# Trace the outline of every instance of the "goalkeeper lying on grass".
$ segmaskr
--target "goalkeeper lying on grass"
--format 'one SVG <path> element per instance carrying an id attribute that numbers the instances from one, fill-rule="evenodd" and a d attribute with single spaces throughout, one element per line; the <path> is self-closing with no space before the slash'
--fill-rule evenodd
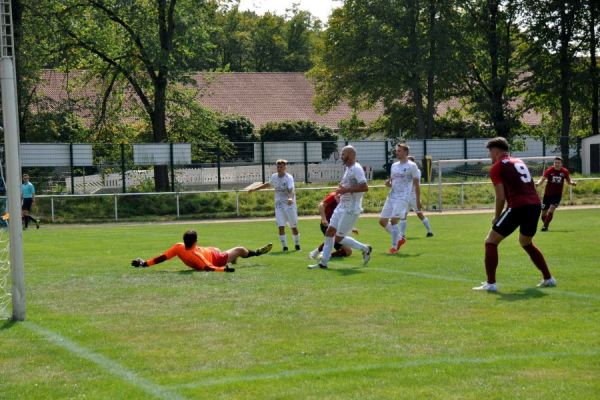
<path id="1" fill-rule="evenodd" d="M 219 249 L 215 247 L 199 247 L 197 244 L 197 234 L 194 230 L 189 230 L 184 233 L 183 239 L 183 243 L 178 243 L 174 245 L 159 256 L 146 260 L 139 258 L 132 260 L 131 265 L 134 267 L 148 267 L 163 262 L 176 256 L 180 258 L 184 264 L 193 269 L 201 271 L 233 272 L 236 270 L 228 264 L 235 263 L 238 257 L 246 258 L 250 257 L 259 256 L 267 253 L 272 249 L 272 244 L 270 243 L 256 250 L 249 250 L 244 247 L 236 247 L 223 252 Z"/>

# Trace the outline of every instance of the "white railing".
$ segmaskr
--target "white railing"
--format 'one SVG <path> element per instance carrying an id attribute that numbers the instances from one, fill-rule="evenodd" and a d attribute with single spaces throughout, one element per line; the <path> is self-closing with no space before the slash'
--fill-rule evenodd
<path id="1" fill-rule="evenodd" d="M 104 189 L 121 189 L 123 184 L 122 174 L 118 173 L 101 174 L 74 177 L 74 194 L 95 194 Z M 184 187 L 213 186 L 219 184 L 219 168 L 212 167 L 204 168 L 179 168 L 175 170 L 175 179 L 178 185 Z M 220 168 L 220 180 L 222 184 L 248 184 L 262 180 L 262 165 L 245 165 L 243 166 L 228 166 Z M 309 164 L 307 168 L 308 174 L 308 181 L 314 183 L 339 181 L 343 173 L 343 164 Z M 125 173 L 125 181 L 126 187 L 135 187 L 146 181 L 154 179 L 153 170 L 130 170 Z M 304 164 L 291 164 L 287 169 L 297 182 L 304 182 L 306 170 Z M 265 179 L 275 172 L 277 168 L 273 165 L 265 166 Z M 369 166 L 364 166 L 367 179 L 371 180 L 373 176 L 373 169 Z M 71 180 L 67 179 L 66 184 L 67 193 L 71 193 Z"/>

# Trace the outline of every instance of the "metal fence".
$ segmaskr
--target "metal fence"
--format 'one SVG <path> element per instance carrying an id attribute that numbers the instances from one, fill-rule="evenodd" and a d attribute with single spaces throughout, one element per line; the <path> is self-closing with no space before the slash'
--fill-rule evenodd
<path id="1" fill-rule="evenodd" d="M 209 143 L 192 144 L 186 143 L 114 144 L 22 143 L 20 151 L 22 170 L 29 174 L 38 194 L 84 194 L 137 193 L 154 191 L 155 172 L 159 169 L 168 170 L 169 190 L 173 192 L 239 189 L 257 181 L 266 181 L 275 170 L 275 160 L 288 159 L 288 170 L 297 182 L 312 183 L 338 182 L 344 169 L 339 155 L 343 145 L 350 144 L 357 148 L 358 160 L 364 167 L 369 178 L 385 175 L 385 171 L 394 159 L 394 140 L 376 141 L 228 143 L 224 145 Z M 420 160 L 426 155 L 435 160 L 486 157 L 485 139 L 432 139 L 407 141 L 415 158 Z M 559 148 L 547 146 L 544 140 L 526 139 L 522 143 L 523 149 L 512 153 L 518 156 L 547 156 L 559 154 Z"/>

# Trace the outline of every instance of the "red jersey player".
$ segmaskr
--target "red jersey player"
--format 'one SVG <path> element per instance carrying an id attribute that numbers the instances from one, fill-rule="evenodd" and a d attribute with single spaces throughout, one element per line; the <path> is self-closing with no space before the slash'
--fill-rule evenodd
<path id="1" fill-rule="evenodd" d="M 555 210 L 559 205 L 561 201 L 563 190 L 565 180 L 569 185 L 576 186 L 576 182 L 571 181 L 569 172 L 563 165 L 563 161 L 561 157 L 555 157 L 553 165 L 544 171 L 543 175 L 536 184 L 538 186 L 547 180 L 547 181 L 542 202 L 542 212 L 541 217 L 543 224 L 541 231 L 547 231 Z"/>
<path id="2" fill-rule="evenodd" d="M 177 256 L 184 264 L 193 269 L 201 271 L 230 272 L 235 272 L 234 268 L 230 267 L 229 263 L 235 263 L 238 257 L 246 258 L 250 257 L 259 256 L 267 253 L 272 249 L 272 244 L 270 243 L 256 250 L 249 250 L 244 247 L 236 247 L 226 251 L 222 251 L 215 247 L 201 247 L 197 245 L 197 234 L 194 230 L 189 230 L 184 233 L 183 239 L 183 243 L 178 243 L 172 246 L 162 254 L 153 258 L 146 260 L 139 258 L 132 260 L 131 265 L 136 268 L 141 267 L 149 267 L 163 262 Z"/>
<path id="3" fill-rule="evenodd" d="M 543 255 L 532 241 L 537 229 L 537 223 L 541 210 L 541 204 L 531 175 L 527 167 L 520 159 L 509 157 L 509 142 L 501 136 L 488 141 L 486 146 L 493 164 L 490 175 L 495 191 L 495 214 L 492 227 L 485 241 L 485 265 L 487 281 L 472 289 L 477 290 L 495 292 L 497 289 L 495 276 L 498 263 L 498 246 L 503 239 L 511 234 L 518 227 L 520 228 L 519 243 L 528 254 L 533 263 L 542 272 L 543 280 L 536 286 L 541 287 L 555 287 L 556 283 L 549 270 Z M 507 208 L 503 209 L 506 202 Z"/>
<path id="4" fill-rule="evenodd" d="M 321 217 L 320 228 L 324 236 L 333 213 L 339 202 L 339 195 L 334 191 L 327 194 L 319 204 L 318 208 Z M 339 243 L 334 243 L 334 247 L 335 251 L 330 255 L 333 257 L 344 257 L 352 255 L 352 250 L 349 246 L 345 246 Z M 325 243 L 321 243 L 320 245 L 309 253 L 309 259 L 317 259 Z M 354 229 L 353 232 L 357 232 Z"/>

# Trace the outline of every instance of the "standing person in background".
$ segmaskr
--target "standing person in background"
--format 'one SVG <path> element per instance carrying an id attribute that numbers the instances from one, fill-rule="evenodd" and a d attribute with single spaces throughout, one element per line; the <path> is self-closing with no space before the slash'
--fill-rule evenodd
<path id="1" fill-rule="evenodd" d="M 327 229 L 331 218 L 335 209 L 339 203 L 339 196 L 335 192 L 331 192 L 325 196 L 325 198 L 318 204 L 319 212 L 321 219 L 320 224 L 320 228 L 324 236 Z M 352 249 L 339 243 L 334 243 L 335 252 L 332 252 L 331 257 L 344 257 L 352 255 Z M 317 259 L 325 244 L 323 243 L 309 253 L 309 259 Z M 353 228 L 353 233 L 357 233 L 359 232 Z"/>
<path id="2" fill-rule="evenodd" d="M 276 161 L 277 172 L 272 175 L 269 181 L 253 189 L 249 190 L 249 193 L 270 187 L 273 187 L 275 192 L 275 215 L 279 233 L 279 238 L 284 252 L 288 250 L 287 239 L 285 232 L 285 225 L 288 224 L 291 228 L 296 251 L 300 249 L 300 236 L 297 226 L 298 218 L 296 202 L 294 179 L 292 175 L 286 172 L 287 160 L 280 159 Z"/>
<path id="3" fill-rule="evenodd" d="M 543 280 L 536 286 L 541 287 L 556 287 L 556 280 L 552 277 L 542 253 L 533 243 L 532 239 L 536 232 L 538 219 L 541 212 L 541 203 L 534 184 L 533 179 L 527 167 L 520 159 L 509 157 L 509 142 L 501 136 L 488 141 L 486 146 L 493 164 L 490 170 L 490 175 L 495 191 L 495 214 L 492 221 L 493 225 L 485 241 L 485 257 L 484 261 L 487 278 L 480 286 L 473 287 L 473 290 L 493 292 L 497 291 L 496 278 L 496 271 L 498 264 L 498 245 L 518 227 L 520 231 L 519 242 L 534 264 L 543 275 Z"/>
<path id="4" fill-rule="evenodd" d="M 411 194 L 415 191 L 417 204 L 420 204 L 420 192 L 418 168 L 413 161 L 408 160 L 409 150 L 408 145 L 401 143 L 396 146 L 396 154 L 398 161 L 392 164 L 390 172 L 390 177 L 386 180 L 385 185 L 390 188 L 389 192 L 380 215 L 379 224 L 391 235 L 391 247 L 388 254 L 396 254 L 400 248 L 406 241 L 398 226 L 399 220 L 406 228 L 406 220 Z"/>
<path id="5" fill-rule="evenodd" d="M 433 234 L 429 220 L 425 216 L 423 212 L 421 203 L 417 203 L 416 194 L 417 188 L 415 187 L 409 201 L 409 209 L 415 212 L 423 224 L 427 231 L 426 237 L 432 237 Z M 405 237 L 407 223 L 406 218 L 400 221 L 400 231 L 401 237 Z M 415 185 L 419 185 L 418 191 L 421 192 L 420 190 L 421 170 L 417 168 L 419 183 Z M 408 155 L 408 160 L 415 162 L 414 157 Z"/>
<path id="6" fill-rule="evenodd" d="M 542 231 L 547 231 L 550 223 L 552 221 L 554 212 L 561 202 L 564 184 L 565 180 L 569 185 L 576 186 L 576 182 L 571 181 L 569 172 L 563 165 L 563 161 L 561 157 L 555 157 L 552 167 L 547 168 L 544 172 L 542 177 L 536 182 L 537 187 L 541 185 L 547 180 L 542 202 L 542 210 L 541 219 L 543 223 Z"/>
<path id="7" fill-rule="evenodd" d="M 369 262 L 372 250 L 371 246 L 360 242 L 348 235 L 352 230 L 356 222 L 362 211 L 362 201 L 364 194 L 369 189 L 364 171 L 362 167 L 356 160 L 356 149 L 352 146 L 346 146 L 342 149 L 341 158 L 345 166 L 345 171 L 338 188 L 335 193 L 340 196 L 340 202 L 334 211 L 325 234 L 325 239 L 322 258 L 318 264 L 308 266 L 309 269 L 317 269 L 315 268 L 327 269 L 328 261 L 330 260 L 335 243 L 351 247 L 362 251 L 364 266 Z"/>
<path id="8" fill-rule="evenodd" d="M 30 215 L 31 209 L 35 201 L 35 188 L 33 184 L 29 181 L 29 175 L 24 173 L 23 178 L 23 182 L 21 186 L 22 208 L 22 220 L 25 229 L 28 229 L 29 221 L 33 221 L 36 225 L 36 228 L 39 229 L 39 219 L 35 219 Z"/>

